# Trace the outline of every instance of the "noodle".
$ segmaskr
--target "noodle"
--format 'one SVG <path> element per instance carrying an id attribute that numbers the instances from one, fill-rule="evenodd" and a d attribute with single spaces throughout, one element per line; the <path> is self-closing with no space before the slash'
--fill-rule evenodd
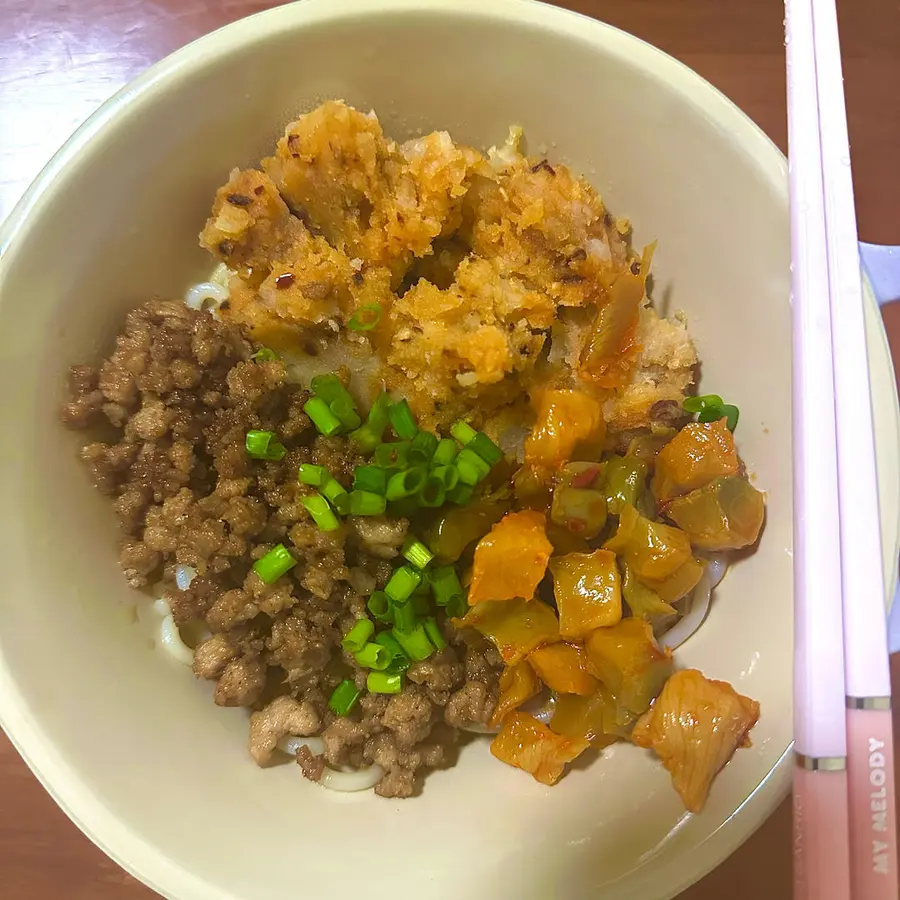
<path id="1" fill-rule="evenodd" d="M 686 614 L 673 625 L 660 639 L 660 645 L 673 650 L 685 642 L 702 624 L 709 610 L 711 593 L 711 576 L 707 565 L 701 579 L 690 596 L 690 606 Z"/>
<path id="2" fill-rule="evenodd" d="M 228 298 L 229 294 L 227 287 L 211 282 L 202 282 L 190 288 L 185 297 L 185 303 L 189 308 L 201 311 L 205 309 L 216 309 Z"/>
<path id="3" fill-rule="evenodd" d="M 318 784 L 327 789 L 345 793 L 364 791 L 374 788 L 384 775 L 384 769 L 376 763 L 366 768 L 357 770 L 339 771 L 326 765 Z M 314 755 L 321 755 L 324 751 L 324 741 L 318 737 L 287 736 L 278 742 L 278 749 L 290 756 L 295 756 L 302 747 L 308 747 Z"/>
<path id="4" fill-rule="evenodd" d="M 192 666 L 194 655 L 193 650 L 185 644 L 170 612 L 163 618 L 160 625 L 159 638 L 159 645 L 168 655 L 183 665 Z"/>

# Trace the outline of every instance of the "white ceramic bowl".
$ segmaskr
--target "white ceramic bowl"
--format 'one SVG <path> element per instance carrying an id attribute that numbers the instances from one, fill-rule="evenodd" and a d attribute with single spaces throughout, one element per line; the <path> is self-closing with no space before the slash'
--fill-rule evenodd
<path id="1" fill-rule="evenodd" d="M 62 807 L 113 858 L 165 896 L 182 900 L 265 900 L 285 896 L 386 900 L 407 891 L 421 900 L 590 898 L 663 900 L 701 876 L 750 834 L 788 790 L 791 717 L 790 359 L 786 169 L 782 156 L 744 115 L 691 71 L 646 44 L 594 21 L 521 0 L 310 0 L 236 23 L 172 55 L 110 101 L 66 144 L 6 223 L 0 243 L 0 371 L 7 431 L 0 474 L 0 554 L 7 585 L 0 599 L 0 720 L 16 745 Z M 439 127 L 479 147 L 501 141 L 512 121 L 524 125 L 529 141 L 591 179 L 614 210 L 633 217 L 637 243 L 657 238 L 656 297 L 671 309 L 685 308 L 703 360 L 703 386 L 741 405 L 740 449 L 770 501 L 760 550 L 728 574 L 705 626 L 678 654 L 681 662 L 733 683 L 763 705 L 752 749 L 741 751 L 716 782 L 704 813 L 687 818 L 663 768 L 647 754 L 624 744 L 550 790 L 491 759 L 485 742 L 467 747 L 457 768 L 429 776 L 423 795 L 409 802 L 333 794 L 303 779 L 292 765 L 261 771 L 247 757 L 245 714 L 213 707 L 206 686 L 157 652 L 126 613 L 131 599 L 115 563 L 113 515 L 76 460 L 77 437 L 64 433 L 56 419 L 67 364 L 98 357 L 128 308 L 153 294 L 179 295 L 211 267 L 196 240 L 214 191 L 234 165 L 257 162 L 290 116 L 332 96 L 378 112 L 387 131 L 398 137 Z M 879 417 L 886 556 L 897 558 L 897 428 L 892 381 L 883 335 L 872 325 L 871 354 L 878 401 L 890 413 Z"/>

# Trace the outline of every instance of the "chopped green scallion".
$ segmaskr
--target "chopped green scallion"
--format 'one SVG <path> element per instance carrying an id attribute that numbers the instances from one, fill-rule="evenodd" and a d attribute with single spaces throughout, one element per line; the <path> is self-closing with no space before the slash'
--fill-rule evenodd
<path id="1" fill-rule="evenodd" d="M 382 315 L 382 308 L 380 304 L 376 302 L 361 306 L 353 315 L 347 323 L 348 328 L 355 331 L 368 331 L 376 327 L 380 320 Z"/>
<path id="2" fill-rule="evenodd" d="M 411 465 L 428 465 L 431 461 L 438 444 L 438 438 L 430 432 L 424 431 L 419 431 L 413 439 L 411 445 L 409 455 L 409 460 Z"/>
<path id="3" fill-rule="evenodd" d="M 279 358 L 273 350 L 267 347 L 262 347 L 250 357 L 252 359 L 261 362 L 274 361 Z"/>
<path id="4" fill-rule="evenodd" d="M 355 653 L 362 649 L 375 632 L 375 627 L 371 620 L 367 618 L 360 618 L 347 633 L 342 640 L 342 646 L 346 651 Z"/>
<path id="5" fill-rule="evenodd" d="M 383 443 L 375 448 L 374 457 L 375 463 L 379 466 L 386 469 L 390 468 L 405 469 L 408 465 L 409 455 L 411 444 L 408 440 L 399 442 Z"/>
<path id="6" fill-rule="evenodd" d="M 446 488 L 442 479 L 432 475 L 427 478 L 427 480 L 418 493 L 417 497 L 419 502 L 423 507 L 432 508 L 437 508 L 444 504 L 446 497 Z"/>
<path id="7" fill-rule="evenodd" d="M 393 614 L 390 600 L 384 591 L 375 591 L 370 596 L 367 602 L 367 608 L 374 618 L 379 622 L 386 624 L 393 624 Z"/>
<path id="8" fill-rule="evenodd" d="M 387 488 L 388 474 L 388 469 L 380 466 L 370 465 L 356 467 L 353 474 L 353 488 L 357 490 L 367 491 L 383 495 L 385 494 Z"/>
<path id="9" fill-rule="evenodd" d="M 406 602 L 422 581 L 422 574 L 408 565 L 404 565 L 395 570 L 385 586 L 384 591 L 394 604 L 402 604 Z"/>
<path id="10" fill-rule="evenodd" d="M 271 584 L 296 565 L 297 561 L 282 544 L 278 544 L 253 564 L 253 569 L 265 584 Z"/>
<path id="11" fill-rule="evenodd" d="M 467 447 L 460 452 L 455 461 L 455 465 L 459 474 L 460 481 L 470 486 L 474 486 L 484 479 L 490 472 L 490 466 L 474 451 Z"/>
<path id="12" fill-rule="evenodd" d="M 431 460 L 431 464 L 435 467 L 444 466 L 449 466 L 456 457 L 458 450 L 456 442 L 451 438 L 442 438 L 438 443 Z"/>
<path id="13" fill-rule="evenodd" d="M 381 391 L 371 406 L 367 418 L 367 424 L 373 425 L 379 427 L 383 430 L 389 425 L 389 412 L 393 402 L 387 392 Z"/>
<path id="14" fill-rule="evenodd" d="M 448 491 L 447 499 L 459 506 L 466 506 L 471 502 L 474 496 L 474 487 L 460 482 L 456 487 Z"/>
<path id="15" fill-rule="evenodd" d="M 367 690 L 372 693 L 397 694 L 402 691 L 403 683 L 403 677 L 402 673 L 391 674 L 384 672 L 370 672 L 367 678 Z"/>
<path id="16" fill-rule="evenodd" d="M 379 644 L 387 649 L 392 654 L 392 661 L 399 657 L 405 657 L 405 653 L 396 638 L 388 631 L 384 631 L 377 635 L 375 639 L 375 643 Z"/>
<path id="17" fill-rule="evenodd" d="M 351 433 L 350 437 L 366 452 L 373 452 L 381 442 L 385 429 L 389 423 L 389 409 L 392 403 L 389 395 L 385 392 L 381 392 L 372 405 L 369 411 L 366 422 L 361 426 Z"/>
<path id="18" fill-rule="evenodd" d="M 396 474 L 389 479 L 386 490 L 387 500 L 398 500 L 418 494 L 427 480 L 427 470 L 423 467 L 415 467 Z"/>
<path id="19" fill-rule="evenodd" d="M 325 497 L 320 494 L 316 493 L 301 498 L 301 503 L 313 519 L 320 530 L 328 532 L 336 530 L 340 527 L 340 523 Z"/>
<path id="20" fill-rule="evenodd" d="M 386 498 L 381 494 L 363 490 L 353 490 L 349 495 L 349 511 L 350 515 L 359 516 L 376 516 L 384 514 L 387 504 Z"/>
<path id="21" fill-rule="evenodd" d="M 354 430 L 349 434 L 349 438 L 365 453 L 370 453 L 374 451 L 381 441 L 381 433 L 376 430 L 369 424 L 364 424 Z"/>
<path id="22" fill-rule="evenodd" d="M 412 538 L 408 538 L 404 544 L 401 552 L 406 559 L 419 570 L 425 569 L 433 559 L 433 555 L 427 547 L 419 540 Z"/>
<path id="23" fill-rule="evenodd" d="M 390 406 L 389 413 L 389 419 L 394 431 L 399 438 L 403 440 L 411 440 L 418 433 L 418 428 L 412 413 L 406 400 L 404 399 Z"/>
<path id="24" fill-rule="evenodd" d="M 275 432 L 260 430 L 251 430 L 246 433 L 245 448 L 247 453 L 251 458 L 269 460 L 281 460 L 285 455 L 286 449 L 276 438 Z"/>
<path id="25" fill-rule="evenodd" d="M 721 407 L 725 401 L 718 395 L 710 394 L 704 395 L 688 397 L 683 401 L 683 407 L 687 412 L 694 413 L 699 413 L 709 406 Z"/>
<path id="26" fill-rule="evenodd" d="M 466 598 L 454 566 L 447 565 L 431 569 L 428 578 L 433 590 L 437 606 L 448 606 L 457 598 Z"/>
<path id="27" fill-rule="evenodd" d="M 303 464 L 299 466 L 298 475 L 299 482 L 305 484 L 316 487 L 322 487 L 332 477 L 325 467 L 312 464 Z"/>
<path id="28" fill-rule="evenodd" d="M 443 484 L 446 491 L 451 491 L 456 487 L 459 482 L 459 474 L 457 469 L 452 465 L 445 465 L 443 466 L 436 466 L 431 469 L 431 476 L 440 480 Z"/>
<path id="29" fill-rule="evenodd" d="M 378 671 L 382 671 L 387 668 L 391 661 L 391 655 L 389 651 L 378 643 L 371 642 L 366 644 L 358 651 L 354 653 L 354 657 L 358 664 L 362 667 Z"/>
<path id="30" fill-rule="evenodd" d="M 731 404 L 726 404 L 719 395 L 710 394 L 686 398 L 682 404 L 685 411 L 698 414 L 697 420 L 702 423 L 712 422 L 725 418 L 728 429 L 734 431 L 739 419 L 739 409 Z"/>
<path id="31" fill-rule="evenodd" d="M 698 414 L 698 422 L 704 423 L 708 422 L 717 421 L 722 418 L 726 418 L 726 426 L 730 431 L 734 431 L 738 422 L 739 416 L 739 410 L 736 406 L 729 404 L 724 404 L 719 407 L 709 407 Z"/>
<path id="32" fill-rule="evenodd" d="M 311 380 L 310 385 L 311 392 L 322 399 L 329 404 L 339 399 L 347 399 L 353 404 L 352 398 L 340 377 L 332 373 L 314 376 Z"/>
<path id="33" fill-rule="evenodd" d="M 447 646 L 447 642 L 442 633 L 434 617 L 427 617 L 423 623 L 426 634 L 431 642 L 437 650 L 442 650 Z"/>
<path id="34" fill-rule="evenodd" d="M 392 608 L 394 623 L 394 629 L 406 633 L 412 630 L 415 626 L 417 618 L 416 610 L 414 604 L 409 600 L 402 603 L 393 603 Z"/>
<path id="35" fill-rule="evenodd" d="M 349 394 L 347 397 L 340 397 L 330 402 L 329 407 L 331 411 L 340 421 L 344 430 L 350 430 L 355 429 L 361 426 L 361 419 Z"/>
<path id="36" fill-rule="evenodd" d="M 332 436 L 338 433 L 342 427 L 341 421 L 331 410 L 325 400 L 317 396 L 313 396 L 304 404 L 303 410 L 309 417 L 320 434 L 327 436 Z"/>
<path id="37" fill-rule="evenodd" d="M 504 455 L 502 451 L 487 435 L 482 432 L 478 432 L 467 447 L 481 457 L 490 466 L 494 466 L 502 460 Z"/>
<path id="38" fill-rule="evenodd" d="M 352 680 L 346 679 L 339 684 L 332 693 L 329 699 L 328 704 L 329 708 L 338 716 L 343 717 L 349 714 L 355 706 L 361 694 Z"/>
<path id="39" fill-rule="evenodd" d="M 412 661 L 405 654 L 395 657 L 388 667 L 385 671 L 389 674 L 403 674 L 410 668 Z"/>
<path id="40" fill-rule="evenodd" d="M 392 633 L 407 655 L 414 661 L 421 661 L 426 659 L 434 653 L 434 648 L 422 624 L 417 624 L 410 632 L 401 631 L 395 627 Z"/>
<path id="41" fill-rule="evenodd" d="M 451 434 L 464 448 L 474 439 L 478 432 L 467 423 L 460 420 L 455 423 L 451 428 Z"/>
<path id="42" fill-rule="evenodd" d="M 350 501 L 349 494 L 345 488 L 334 478 L 330 477 L 328 481 L 322 486 L 321 491 L 337 512 L 343 515 L 348 515 L 350 508 Z"/>

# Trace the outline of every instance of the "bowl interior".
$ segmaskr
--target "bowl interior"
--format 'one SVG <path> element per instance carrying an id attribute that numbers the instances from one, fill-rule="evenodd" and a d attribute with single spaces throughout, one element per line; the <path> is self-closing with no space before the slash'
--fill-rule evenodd
<path id="1" fill-rule="evenodd" d="M 791 741 L 791 559 L 789 247 L 784 164 L 779 154 L 741 114 L 692 73 L 653 49 L 605 26 L 534 4 L 435 0 L 425 12 L 405 0 L 377 4 L 313 0 L 248 19 L 178 53 L 120 96 L 70 145 L 11 221 L 0 271 L 0 381 L 16 440 L 6 439 L 0 477 L 2 556 L 8 581 L 0 601 L 0 712 L 5 727 L 59 801 L 105 849 L 164 894 L 180 898 L 268 898 L 298 885 L 326 900 L 365 894 L 371 900 L 395 896 L 398 879 L 429 898 L 547 897 L 665 898 L 702 874 L 744 838 L 782 796 L 788 773 L 770 774 Z M 292 765 L 261 771 L 248 759 L 244 712 L 214 708 L 208 687 L 158 653 L 134 617 L 134 598 L 116 569 L 114 516 L 90 487 L 75 454 L 79 439 L 56 424 L 67 365 L 99 356 L 129 307 L 152 295 L 179 296 L 212 267 L 196 240 L 215 191 L 233 166 L 257 163 L 290 117 L 334 96 L 378 113 L 386 132 L 399 138 L 438 128 L 481 148 L 503 140 L 511 122 L 524 126 L 530 149 L 566 163 L 595 183 L 614 212 L 633 218 L 636 243 L 657 239 L 655 298 L 664 311 L 685 310 L 703 361 L 702 386 L 740 405 L 739 446 L 758 486 L 768 492 L 767 522 L 759 552 L 735 566 L 719 589 L 707 624 L 678 654 L 679 662 L 728 681 L 763 705 L 752 749 L 741 751 L 718 779 L 704 813 L 686 817 L 663 769 L 644 751 L 618 746 L 550 790 L 492 760 L 484 740 L 467 745 L 456 768 L 430 776 L 420 798 L 399 802 L 330 793 L 304 780 Z M 351 864 L 360 853 L 385 860 L 381 867 Z"/>

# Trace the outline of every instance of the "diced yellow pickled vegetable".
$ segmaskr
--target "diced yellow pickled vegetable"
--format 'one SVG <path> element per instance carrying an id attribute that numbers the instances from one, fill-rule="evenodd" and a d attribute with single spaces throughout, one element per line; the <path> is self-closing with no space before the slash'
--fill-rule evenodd
<path id="1" fill-rule="evenodd" d="M 738 476 L 727 476 L 716 479 L 703 487 L 673 501 L 666 507 L 666 515 L 688 534 L 694 547 L 707 550 L 739 549 L 756 543 L 765 515 L 765 504 L 763 495 L 749 484 L 746 479 Z"/>
<path id="2" fill-rule="evenodd" d="M 605 436 L 605 426 L 600 403 L 588 394 L 573 390 L 547 390 L 540 391 L 534 399 L 536 421 L 531 433 L 525 442 L 525 466 L 551 471 L 570 460 L 579 444 L 588 444 L 600 450 Z"/>
<path id="3" fill-rule="evenodd" d="M 672 671 L 671 653 L 659 647 L 649 624 L 640 619 L 629 617 L 612 627 L 596 629 L 588 638 L 585 645 L 594 671 L 616 701 L 618 723 L 625 723 L 631 717 L 643 714 L 660 691 Z"/>
<path id="4" fill-rule="evenodd" d="M 572 553 L 551 559 L 549 565 L 554 581 L 554 594 L 559 615 L 560 635 L 564 638 L 582 638 L 597 628 L 616 624 L 622 618 L 622 599 L 620 579 L 615 554 L 607 550 L 600 549 L 590 553 Z"/>
<path id="5" fill-rule="evenodd" d="M 619 515 L 626 504 L 637 506 L 640 497 L 645 488 L 648 465 L 645 460 L 635 456 L 623 456 L 614 455 L 607 461 L 604 473 L 604 489 L 609 513 Z"/>
<path id="6" fill-rule="evenodd" d="M 441 563 L 455 563 L 472 543 L 481 539 L 503 516 L 510 508 L 510 500 L 491 499 L 474 502 L 466 506 L 452 508 L 442 515 L 423 538 L 427 546 Z"/>
<path id="7" fill-rule="evenodd" d="M 559 484 L 554 490 L 551 511 L 551 522 L 587 539 L 595 537 L 605 526 L 607 518 L 607 499 L 599 490 L 580 488 Z"/>
<path id="8" fill-rule="evenodd" d="M 507 715 L 538 694 L 543 686 L 526 659 L 515 665 L 506 667 L 500 677 L 499 682 L 500 695 L 496 706 L 489 723 L 493 728 L 499 725 Z"/>
<path id="9" fill-rule="evenodd" d="M 627 739 L 631 726 L 618 724 L 616 716 L 618 710 L 611 694 L 601 685 L 594 693 L 588 696 L 580 696 L 572 694 L 561 695 L 557 697 L 550 726 L 551 730 L 566 737 L 588 741 L 594 748 L 602 748 L 620 739 Z"/>
<path id="10" fill-rule="evenodd" d="M 603 473 L 606 467 L 606 462 L 590 462 L 577 461 L 566 463 L 557 470 L 555 479 L 557 485 L 566 486 L 583 489 L 599 488 L 602 482 Z"/>
<path id="11" fill-rule="evenodd" d="M 506 601 L 488 601 L 471 608 L 464 618 L 451 620 L 457 628 L 472 627 L 489 639 L 497 648 L 506 664 L 511 666 L 520 662 L 532 651 L 542 645 L 560 640 L 557 616 L 550 606 L 537 599 L 527 600 L 517 598 Z"/>
<path id="12" fill-rule="evenodd" d="M 546 533 L 548 538 L 553 546 L 555 555 L 562 555 L 575 552 L 589 552 L 590 546 L 588 542 L 583 536 L 575 534 L 567 529 L 550 522 L 547 527 Z"/>
<path id="13" fill-rule="evenodd" d="M 675 615 L 677 611 L 674 607 L 667 603 L 653 590 L 642 583 L 635 575 L 630 568 L 626 565 L 622 582 L 622 591 L 624 599 L 634 616 L 649 621 L 655 617 L 667 615 Z"/>
<path id="14" fill-rule="evenodd" d="M 673 783 L 688 810 L 699 813 L 705 803 L 714 777 L 725 765 L 738 747 L 749 746 L 748 734 L 759 718 L 759 703 L 736 692 L 729 683 L 706 679 L 698 670 L 689 669 L 677 672 L 668 680 L 653 708 L 640 719 L 633 730 L 632 739 L 638 746 L 653 749 L 671 774 Z"/>
<path id="15" fill-rule="evenodd" d="M 703 572 L 703 566 L 695 559 L 691 557 L 671 575 L 663 579 L 642 579 L 646 585 L 652 590 L 666 603 L 671 604 L 675 603 L 694 589 L 701 579 Z"/>
<path id="16" fill-rule="evenodd" d="M 596 677 L 592 674 L 589 661 L 583 648 L 565 643 L 553 643 L 538 648 L 529 655 L 528 660 L 538 677 L 552 690 L 562 694 L 591 695 L 599 685 Z"/>
<path id="17" fill-rule="evenodd" d="M 614 552 L 645 582 L 660 582 L 671 576 L 692 558 L 690 539 L 684 532 L 677 528 L 658 522 L 654 522 L 639 514 L 633 506 L 625 505 L 622 509 L 616 534 L 604 544 L 605 548 Z"/>
<path id="18" fill-rule="evenodd" d="M 607 292 L 607 296 L 599 309 L 592 333 L 583 350 L 577 372 L 581 378 L 604 388 L 621 387 L 627 383 L 634 367 L 639 349 L 636 338 L 640 307 L 645 291 L 644 276 L 627 272 L 618 276 Z"/>
<path id="19" fill-rule="evenodd" d="M 473 578 L 469 595 L 469 604 L 473 606 L 486 601 L 499 601 L 518 597 L 530 599 L 545 573 L 553 548 L 546 536 L 546 518 L 544 514 L 533 510 L 525 510 L 505 515 L 478 544 L 474 556 Z"/>
<path id="20" fill-rule="evenodd" d="M 566 764 L 576 758 L 590 746 L 588 741 L 573 739 L 556 734 L 532 716 L 519 712 L 513 712 L 505 718 L 500 732 L 491 744 L 491 753 L 501 761 L 530 773 L 537 781 L 549 785 L 554 784 L 562 774 Z"/>
<path id="21" fill-rule="evenodd" d="M 658 425 L 656 430 L 652 433 L 640 434 L 634 437 L 629 443 L 626 455 L 640 458 L 648 464 L 648 471 L 654 471 L 657 454 L 677 433 L 676 429 Z"/>
<path id="22" fill-rule="evenodd" d="M 652 489 L 658 502 L 663 503 L 701 487 L 717 477 L 736 474 L 740 467 L 733 436 L 724 418 L 716 422 L 688 424 L 657 454 Z"/>

